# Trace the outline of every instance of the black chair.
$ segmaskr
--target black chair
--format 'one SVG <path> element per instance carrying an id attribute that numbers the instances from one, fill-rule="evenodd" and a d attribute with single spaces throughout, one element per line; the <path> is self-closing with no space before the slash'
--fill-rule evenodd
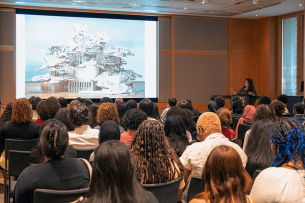
<path id="1" fill-rule="evenodd" d="M 203 190 L 201 180 L 200 178 L 192 177 L 190 181 L 190 182 L 187 198 L 187 203 L 191 201 L 196 195 L 204 191 L 204 188 Z"/>
<path id="2" fill-rule="evenodd" d="M 197 131 L 196 131 L 192 133 L 191 132 L 192 139 L 193 141 L 198 142 L 199 142 Z"/>
<path id="3" fill-rule="evenodd" d="M 90 156 L 94 150 L 95 149 L 76 149 L 77 153 L 77 158 L 83 158 L 87 160 L 88 162 L 90 157 Z"/>
<path id="4" fill-rule="evenodd" d="M 89 190 L 89 188 L 82 188 L 84 189 L 70 190 L 59 190 L 39 189 L 35 189 L 34 194 L 34 198 L 33 203 L 65 203 L 72 202 L 76 200 L 82 196 L 86 196 Z"/>
<path id="5" fill-rule="evenodd" d="M 240 124 L 238 128 L 238 139 L 240 139 L 244 140 L 245 135 L 247 131 L 251 129 L 251 125 L 241 124 Z"/>
<path id="6" fill-rule="evenodd" d="M 197 122 L 199 118 L 199 116 L 194 116 L 194 121 L 197 125 Z"/>
<path id="7" fill-rule="evenodd" d="M 233 121 L 233 126 L 232 130 L 235 131 L 236 129 L 236 128 L 239 118 L 234 118 Z"/>
<path id="8" fill-rule="evenodd" d="M 180 183 L 182 179 L 181 177 L 165 183 L 151 184 L 142 184 L 142 187 L 148 191 L 152 192 L 159 201 L 159 203 L 177 203 L 177 199 L 179 188 Z"/>
<path id="9" fill-rule="evenodd" d="M 253 184 L 256 178 L 262 170 L 257 170 L 254 172 L 253 179 Z"/>
<path id="10" fill-rule="evenodd" d="M 10 150 L 27 151 L 31 151 L 32 148 L 38 144 L 38 139 L 26 140 L 8 139 L 6 139 L 5 142 L 5 165 L 4 174 L 9 174 L 8 173 L 7 168 L 7 162 L 9 158 L 9 152 Z M 7 185 L 6 175 L 4 177 L 4 201 L 5 203 L 9 202 L 9 199 L 12 194 L 13 193 L 7 192 L 11 189 L 9 189 L 9 185 Z M 26 161 L 28 162 L 28 157 Z"/>

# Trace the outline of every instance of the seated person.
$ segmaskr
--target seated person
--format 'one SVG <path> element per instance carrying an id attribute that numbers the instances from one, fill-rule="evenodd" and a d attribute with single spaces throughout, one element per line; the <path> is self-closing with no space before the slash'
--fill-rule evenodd
<path id="1" fill-rule="evenodd" d="M 259 97 L 259 104 L 257 105 L 265 104 L 266 105 L 270 105 L 271 101 L 271 99 L 270 98 L 263 95 Z"/>
<path id="2" fill-rule="evenodd" d="M 68 131 L 74 131 L 75 129 L 75 128 L 72 124 L 70 120 L 70 109 L 66 107 L 61 108 L 57 113 L 56 112 L 55 119 L 63 123 L 66 127 Z"/>
<path id="3" fill-rule="evenodd" d="M 36 111 L 39 117 L 35 122 L 37 124 L 41 126 L 43 123 L 45 121 L 49 119 L 54 118 L 57 112 L 61 107 L 61 105 L 58 100 L 58 99 L 54 97 L 50 97 L 46 100 L 43 100 L 38 103 L 37 106 Z"/>
<path id="4" fill-rule="evenodd" d="M 149 99 L 145 98 L 146 99 L 141 100 L 139 104 L 139 108 L 137 108 L 143 111 L 147 114 L 148 118 L 146 119 L 151 120 L 155 120 L 155 118 L 153 118 L 154 106 L 153 102 Z"/>
<path id="5" fill-rule="evenodd" d="M 171 107 L 175 107 L 177 104 L 177 99 L 173 97 L 168 99 L 167 108 L 165 109 L 164 110 L 161 115 L 160 119 L 161 123 L 162 123 L 164 124 L 166 120 L 166 115 L 168 111 Z"/>
<path id="6" fill-rule="evenodd" d="M 237 138 L 238 136 L 238 128 L 240 124 L 252 125 L 253 123 L 253 116 L 256 110 L 256 108 L 255 107 L 251 105 L 247 105 L 244 110 L 243 114 L 239 120 L 238 121 L 235 132 Z"/>
<path id="7" fill-rule="evenodd" d="M 180 160 L 184 167 L 184 180 L 187 184 L 182 196 L 182 202 L 186 203 L 187 196 L 189 187 L 189 184 L 191 177 L 201 177 L 203 168 L 211 150 L 216 147 L 220 145 L 225 145 L 233 147 L 239 155 L 242 161 L 242 164 L 245 168 L 247 161 L 247 157 L 243 150 L 236 144 L 228 140 L 221 132 L 221 124 L 218 116 L 214 113 L 208 112 L 204 112 L 199 118 L 197 124 L 197 129 L 198 135 L 200 142 L 194 143 L 186 149 L 180 158 Z M 182 192 L 182 190 L 179 191 Z"/>
<path id="8" fill-rule="evenodd" d="M 99 130 L 95 129 L 93 129 L 88 125 L 87 125 L 89 117 L 89 109 L 85 106 L 82 104 L 74 104 L 70 110 L 70 120 L 73 126 L 75 126 L 75 130 L 73 131 L 68 132 L 69 136 L 70 145 L 74 147 L 76 149 L 91 149 L 96 147 L 99 146 L 98 137 Z"/>
<path id="9" fill-rule="evenodd" d="M 281 101 L 284 105 L 285 107 L 285 111 L 283 112 L 283 116 L 288 115 L 290 114 L 287 108 L 288 98 L 288 96 L 284 94 L 280 95 L 279 95 L 276 100 Z"/>
<path id="10" fill-rule="evenodd" d="M 89 109 L 89 117 L 88 124 L 91 128 L 95 128 L 97 125 L 97 113 L 100 106 L 99 105 L 94 103 L 94 104 L 91 105 Z"/>
<path id="11" fill-rule="evenodd" d="M 200 113 L 199 113 L 198 109 L 193 108 L 192 103 L 192 101 L 188 99 L 184 100 L 187 101 L 191 106 L 191 111 L 193 112 L 194 116 L 199 116 Z"/>
<path id="12" fill-rule="evenodd" d="M 107 103 L 108 102 L 109 103 L 113 103 L 113 100 L 108 97 L 104 97 L 100 99 L 100 104 Z"/>
<path id="13" fill-rule="evenodd" d="M 88 165 L 84 161 L 73 158 L 64 158 L 64 154 L 69 144 L 69 138 L 67 130 L 63 124 L 57 121 L 55 122 L 51 122 L 45 126 L 41 133 L 40 139 L 40 143 L 42 151 L 45 155 L 45 162 L 29 167 L 23 170 L 17 181 L 14 193 L 14 203 L 26 203 L 33 202 L 34 189 L 70 190 L 80 189 L 89 187 L 90 176 L 89 174 Z"/>
<path id="14" fill-rule="evenodd" d="M 158 121 L 160 121 L 160 116 L 159 109 L 157 104 L 153 102 L 154 108 L 152 114 L 152 118 Z"/>
<path id="15" fill-rule="evenodd" d="M 233 202 L 248 203 L 257 203 L 253 197 L 247 195 L 251 188 L 252 182 L 251 178 L 248 174 L 243 167 L 243 163 L 239 155 L 235 149 L 229 146 L 225 145 L 221 145 L 214 148 L 209 155 L 207 159 L 203 168 L 202 176 L 202 187 L 205 191 L 197 195 L 190 203 L 205 203 L 220 202 L 229 203 Z"/>
<path id="16" fill-rule="evenodd" d="M 28 100 L 31 105 L 33 113 L 33 120 L 34 120 L 38 119 L 38 115 L 36 111 L 37 105 L 39 101 L 40 103 L 41 99 L 42 98 L 33 96 L 28 99 Z"/>
<path id="17" fill-rule="evenodd" d="M 303 115 L 304 113 L 304 105 L 301 103 L 296 103 L 295 105 L 294 103 L 293 109 L 294 119 L 301 123 L 305 122 L 305 119 Z"/>
<path id="18" fill-rule="evenodd" d="M 128 146 L 130 146 L 133 140 L 134 136 L 134 135 L 143 121 L 146 120 L 147 120 L 147 116 L 142 110 L 136 109 L 129 109 L 125 114 L 122 120 L 122 124 L 127 130 L 123 133 L 121 135 L 120 141 L 124 143 Z"/>
<path id="19" fill-rule="evenodd" d="M 216 97 L 214 101 L 216 102 L 217 107 L 216 108 L 217 110 L 223 107 L 224 107 L 225 103 L 225 99 L 221 96 L 217 96 L 219 97 Z"/>
<path id="20" fill-rule="evenodd" d="M 4 125 L 7 121 L 11 121 L 12 111 L 13 106 L 13 102 L 12 102 L 8 104 L 3 112 L 3 113 L 0 117 L 0 132 Z M 0 112 L 1 110 L 1 105 L 0 107 Z"/>
<path id="21" fill-rule="evenodd" d="M 272 141 L 275 146 L 276 152 L 276 156 L 271 167 L 261 171 L 255 180 L 250 195 L 255 198 L 258 203 L 263 202 L 292 203 L 299 203 L 304 202 L 305 192 L 305 184 L 304 180 L 305 170 L 305 162 L 304 164 L 305 156 L 304 152 L 305 148 L 305 131 L 304 126 L 294 119 L 284 118 L 276 122 L 274 127 L 270 133 Z"/>
<path id="22" fill-rule="evenodd" d="M 226 108 L 220 108 L 217 113 L 218 116 L 220 120 L 222 129 L 222 134 L 227 138 L 230 140 L 234 138 L 235 138 L 235 132 L 231 129 L 229 128 L 232 122 L 231 112 Z"/>
<path id="23" fill-rule="evenodd" d="M 100 129 L 100 126 L 106 121 L 111 120 L 118 124 L 119 126 L 121 134 L 122 132 L 123 134 L 124 130 L 122 126 L 120 124 L 120 120 L 117 108 L 115 104 L 113 103 L 107 102 L 105 102 L 101 104 L 98 110 L 97 117 L 97 127 L 96 125 L 95 129 Z"/>
<path id="24" fill-rule="evenodd" d="M 285 107 L 284 103 L 278 100 L 275 100 L 270 103 L 270 107 L 274 110 L 276 115 L 276 119 L 279 120 L 282 118 L 283 118 L 283 116 L 285 111 Z"/>
<path id="25" fill-rule="evenodd" d="M 131 99 L 127 101 L 127 105 L 129 106 L 129 110 L 130 109 L 134 108 L 137 109 L 137 102 L 135 100 Z"/>

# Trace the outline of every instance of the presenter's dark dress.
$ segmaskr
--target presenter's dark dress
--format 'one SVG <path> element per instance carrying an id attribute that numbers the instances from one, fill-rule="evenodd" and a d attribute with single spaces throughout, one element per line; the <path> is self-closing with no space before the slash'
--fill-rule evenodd
<path id="1" fill-rule="evenodd" d="M 254 105 L 254 104 L 256 100 L 257 92 L 254 86 L 252 91 L 248 90 L 245 90 L 244 87 L 242 87 L 239 92 L 238 94 L 247 95 L 251 96 L 250 97 L 250 105 Z M 255 95 L 250 95 L 247 93 L 251 92 Z"/>

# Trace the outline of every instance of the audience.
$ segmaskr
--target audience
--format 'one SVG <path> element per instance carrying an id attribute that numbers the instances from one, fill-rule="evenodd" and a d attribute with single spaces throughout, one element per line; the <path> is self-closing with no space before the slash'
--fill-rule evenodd
<path id="1" fill-rule="evenodd" d="M 90 108 L 93 103 L 94 102 L 90 99 L 85 99 L 84 101 L 83 99 L 83 103 L 87 108 L 91 109 Z"/>
<path id="2" fill-rule="evenodd" d="M 216 147 L 221 145 L 225 145 L 233 147 L 238 153 L 241 158 L 243 167 L 245 167 L 247 162 L 247 157 L 243 150 L 236 144 L 228 140 L 221 132 L 221 124 L 218 116 L 214 113 L 208 112 L 204 112 L 199 118 L 197 122 L 197 131 L 200 142 L 196 142 L 194 143 L 186 149 L 180 158 L 181 162 L 184 167 L 184 180 L 187 184 L 182 196 L 182 202 L 186 203 L 187 196 L 189 188 L 189 184 L 191 177 L 201 177 L 203 168 L 211 150 Z"/>
<path id="3" fill-rule="evenodd" d="M 63 108 L 67 107 L 67 102 L 65 98 L 63 97 L 59 97 L 58 100 L 61 106 L 61 108 Z"/>
<path id="4" fill-rule="evenodd" d="M 243 105 L 241 101 L 239 100 L 237 100 L 233 102 L 232 105 L 232 112 L 231 117 L 232 115 L 232 120 L 237 119 L 238 119 L 242 116 L 244 108 L 243 109 Z"/>
<path id="5" fill-rule="evenodd" d="M 141 101 L 139 104 L 139 108 L 137 108 L 143 111 L 147 114 L 148 118 L 146 119 L 151 120 L 156 120 L 153 117 L 154 106 L 153 102 L 149 99 L 146 99 L 146 98 L 142 100 Z"/>
<path id="6" fill-rule="evenodd" d="M 167 108 L 165 109 L 164 110 L 161 115 L 160 119 L 161 123 L 162 123 L 164 124 L 166 120 L 166 115 L 168 111 L 171 107 L 175 107 L 177 104 L 177 99 L 172 97 L 168 99 L 167 104 Z"/>
<path id="7" fill-rule="evenodd" d="M 193 108 L 192 103 L 192 101 L 188 99 L 186 100 L 191 106 L 191 111 L 193 112 L 194 116 L 199 116 L 200 113 L 199 113 L 198 109 Z"/>
<path id="8" fill-rule="evenodd" d="M 170 146 L 173 148 L 176 153 L 178 157 L 181 157 L 186 148 L 189 143 L 188 141 L 188 137 L 186 135 L 186 128 L 183 121 L 181 117 L 177 115 L 172 115 L 168 117 L 167 117 L 166 121 L 164 125 L 164 130 L 165 134 Z"/>
<path id="9" fill-rule="evenodd" d="M 279 120 L 282 118 L 285 111 L 285 107 L 284 103 L 278 100 L 275 100 L 270 103 L 270 107 L 274 110 L 276 115 L 276 119 Z"/>
<path id="10" fill-rule="evenodd" d="M 84 101 L 81 97 L 78 97 L 74 100 L 78 100 L 79 102 L 83 104 L 83 100 Z"/>
<path id="11" fill-rule="evenodd" d="M 97 125 L 97 113 L 100 106 L 94 103 L 94 104 L 91 105 L 89 109 L 89 117 L 88 124 L 91 128 L 95 128 Z"/>
<path id="12" fill-rule="evenodd" d="M 275 111 L 271 107 L 270 105 L 260 104 L 256 109 L 255 113 L 253 115 L 253 121 L 254 123 L 260 120 L 268 119 L 274 122 L 276 122 L 276 116 Z M 244 152 L 245 151 L 248 141 L 248 139 L 250 135 L 251 129 L 245 133 L 243 148 Z"/>
<path id="13" fill-rule="evenodd" d="M 271 132 L 271 137 L 272 141 L 275 146 L 276 157 L 273 161 L 272 167 L 263 170 L 257 177 L 252 188 L 250 195 L 254 197 L 258 203 L 263 202 L 291 203 L 298 202 L 304 202 L 305 192 L 304 180 L 305 170 L 304 171 L 305 163 L 305 156 L 304 152 L 305 148 L 305 141 L 304 137 L 305 131 L 304 126 L 295 120 L 287 118 L 283 118 L 277 122 Z"/>
<path id="14" fill-rule="evenodd" d="M 34 120 L 38 119 L 38 115 L 36 111 L 37 105 L 41 100 L 41 99 L 42 98 L 33 96 L 28 99 L 28 100 L 32 108 L 33 114 L 33 120 Z"/>
<path id="15" fill-rule="evenodd" d="M 196 196 L 190 203 L 200 203 L 217 202 L 229 203 L 233 202 L 248 203 L 254 203 L 256 202 L 254 198 L 247 195 L 251 188 L 252 182 L 251 178 L 248 173 L 244 169 L 242 161 L 237 151 L 233 148 L 229 146 L 225 145 L 221 145 L 214 148 L 210 153 L 204 165 L 202 175 L 201 174 L 202 182 L 202 187 L 204 191 Z"/>
<path id="16" fill-rule="evenodd" d="M 248 158 L 248 161 L 246 167 L 247 172 L 253 177 L 256 170 L 262 170 L 271 166 L 275 155 L 271 147 L 272 141 L 271 143 L 270 134 L 271 130 L 274 126 L 274 121 L 268 119 L 265 119 L 255 122 L 252 128 L 248 139 L 248 143 L 245 149 L 245 152 Z"/>
<path id="17" fill-rule="evenodd" d="M 61 106 L 57 98 L 53 97 L 49 97 L 47 100 L 43 100 L 38 103 L 37 106 L 37 110 L 36 110 L 38 114 L 39 118 L 35 121 L 35 123 L 41 126 L 43 123 L 45 121 L 49 119 L 54 118 L 57 112 L 61 107 Z"/>
<path id="18" fill-rule="evenodd" d="M 129 110 L 130 109 L 134 108 L 137 109 L 137 102 L 135 100 L 131 99 L 127 101 L 127 105 L 129 106 Z"/>
<path id="19" fill-rule="evenodd" d="M 111 99 L 108 97 L 104 97 L 100 99 L 100 102 L 101 104 L 109 102 L 107 103 L 113 103 L 112 99 Z"/>
<path id="20" fill-rule="evenodd" d="M 14 195 L 14 203 L 28 203 L 33 201 L 34 190 L 39 188 L 40 189 L 65 190 L 71 190 L 85 188 L 89 187 L 89 179 L 90 177 L 88 167 L 90 164 L 86 165 L 84 161 L 77 159 L 64 158 L 64 154 L 69 144 L 69 138 L 67 130 L 65 126 L 57 121 L 54 121 L 45 126 L 41 133 L 40 139 L 40 143 L 43 154 L 45 154 L 45 162 L 26 168 L 20 175 L 16 184 Z"/>
<path id="21" fill-rule="evenodd" d="M 120 121 L 121 119 L 122 121 L 122 119 L 124 115 L 129 109 L 129 107 L 126 102 L 120 102 L 116 104 L 117 109 Z"/>
<path id="22" fill-rule="evenodd" d="M 3 113 L 0 118 L 0 133 L 1 131 L 1 130 L 3 127 L 5 123 L 5 122 L 10 121 L 11 121 L 12 111 L 13 106 L 13 102 L 12 102 L 8 104 L 5 109 Z M 1 105 L 0 107 L 1 109 Z"/>
<path id="23" fill-rule="evenodd" d="M 134 160 L 138 179 L 141 184 L 163 183 L 183 176 L 183 168 L 179 159 L 173 149 L 169 145 L 165 135 L 164 130 L 162 126 L 158 121 L 150 120 L 145 120 L 140 126 L 138 130 L 135 135 L 134 139 L 131 146 L 131 150 Z M 181 185 L 184 185 L 183 181 Z"/>
<path id="24" fill-rule="evenodd" d="M 294 117 L 293 118 L 302 124 L 304 121 L 305 123 L 305 119 L 303 115 L 304 113 L 304 105 L 301 103 L 296 103 L 295 105 L 294 103 L 293 110 Z"/>
<path id="25" fill-rule="evenodd" d="M 121 98 L 117 98 L 116 97 L 115 102 L 116 105 L 122 102 L 123 102 L 125 101 Z"/>
<path id="26" fill-rule="evenodd" d="M 239 120 L 237 124 L 235 132 L 237 138 L 238 136 L 238 128 L 240 124 L 252 125 L 253 123 L 253 114 L 254 114 L 256 110 L 254 106 L 250 105 L 247 105 L 244 110 L 243 114 Z"/>
<path id="27" fill-rule="evenodd" d="M 269 105 L 271 103 L 271 99 L 270 98 L 263 95 L 259 97 L 259 104 L 257 105 L 266 104 L 264 105 Z"/>
<path id="28" fill-rule="evenodd" d="M 222 107 L 224 108 L 220 108 L 217 112 L 217 114 L 219 118 L 221 123 L 222 133 L 224 136 L 230 140 L 234 138 L 235 138 L 235 132 L 231 129 L 230 128 L 231 123 L 232 125 L 232 120 L 231 113 L 229 109 Z"/>
<path id="29" fill-rule="evenodd" d="M 289 116 L 289 112 L 287 108 L 288 98 L 288 96 L 284 94 L 280 95 L 279 95 L 276 100 L 280 101 L 284 104 L 285 110 L 283 113 L 283 115 L 287 115 L 288 114 Z"/>
<path id="30" fill-rule="evenodd" d="M 75 130 L 73 131 L 68 132 L 69 136 L 70 145 L 71 145 L 76 149 L 91 149 L 96 147 L 99 145 L 98 138 L 99 130 L 95 129 L 93 129 L 86 123 L 88 123 L 89 115 L 89 109 L 85 106 L 82 104 L 75 104 L 70 110 L 70 120 L 72 124 L 75 128 Z"/>
<path id="31" fill-rule="evenodd" d="M 100 129 L 100 126 L 106 121 L 111 120 L 118 124 L 119 126 L 121 134 L 122 132 L 123 134 L 124 130 L 122 126 L 120 124 L 120 119 L 118 113 L 118 111 L 115 105 L 115 104 L 107 102 L 101 104 L 98 110 L 97 119 L 97 123 L 98 125 L 94 128 L 96 129 Z"/>
<path id="32" fill-rule="evenodd" d="M 217 106 L 216 110 L 218 110 L 220 108 L 224 107 L 225 103 L 225 99 L 221 96 L 217 96 L 214 100 Z"/>
<path id="33" fill-rule="evenodd" d="M 87 203 L 95 203 L 100 202 L 119 203 L 160 203 L 153 194 L 143 189 L 137 179 L 137 176 L 135 168 L 135 164 L 129 148 L 121 142 L 112 140 L 102 143 L 95 151 L 96 155 L 92 165 L 92 179 L 87 199 L 82 202 Z"/>
<path id="34" fill-rule="evenodd" d="M 70 102 L 69 106 L 70 110 L 73 106 L 79 104 L 77 105 L 82 105 L 82 103 L 81 102 L 77 100 L 74 100 Z"/>
<path id="35" fill-rule="evenodd" d="M 211 112 L 216 114 L 217 112 L 217 103 L 215 101 L 210 101 L 208 104 L 206 113 L 207 112 Z"/>
<path id="36" fill-rule="evenodd" d="M 187 109 L 192 111 L 192 105 L 188 102 L 185 100 L 183 101 L 182 101 L 178 104 L 178 108 L 179 107 L 183 109 Z"/>
<path id="37" fill-rule="evenodd" d="M 152 118 L 156 119 L 154 120 L 160 121 L 160 117 L 158 105 L 155 103 L 153 103 L 154 107 L 152 115 Z"/>
<path id="38" fill-rule="evenodd" d="M 134 136 L 134 135 L 139 127 L 143 121 L 147 120 L 147 116 L 142 110 L 136 109 L 129 109 L 124 115 L 121 123 L 123 127 L 127 130 L 121 134 L 121 136 L 120 141 L 122 142 L 128 146 L 130 146 L 133 140 Z"/>
<path id="39" fill-rule="evenodd" d="M 70 119 L 70 109 L 66 107 L 59 109 L 55 116 L 55 119 L 63 123 L 66 127 L 68 131 L 74 131 L 75 129 L 75 128 L 71 122 Z"/>

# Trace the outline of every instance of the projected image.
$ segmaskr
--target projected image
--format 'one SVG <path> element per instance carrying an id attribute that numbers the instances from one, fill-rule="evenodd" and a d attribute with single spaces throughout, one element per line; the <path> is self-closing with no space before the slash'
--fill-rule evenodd
<path id="1" fill-rule="evenodd" d="M 121 97 L 142 98 L 147 97 L 144 91 L 150 91 L 149 87 L 156 89 L 156 84 L 149 84 L 150 82 L 145 75 L 152 67 L 145 61 L 148 48 L 147 39 L 148 35 L 147 30 L 147 22 L 138 20 L 92 19 L 88 18 L 49 16 L 23 15 L 17 15 L 17 67 L 21 68 L 24 66 L 24 97 L 38 96 L 45 98 L 52 96 L 71 98 L 79 97 L 96 98 L 100 98 L 105 96 L 112 97 Z M 18 30 L 23 29 L 23 34 L 18 34 Z M 23 95 L 21 90 L 17 98 Z M 24 65 L 19 61 L 24 59 Z M 19 49 L 24 50 L 22 54 Z M 155 48 L 151 48 L 153 53 Z M 152 24 L 155 30 L 155 24 Z"/>

